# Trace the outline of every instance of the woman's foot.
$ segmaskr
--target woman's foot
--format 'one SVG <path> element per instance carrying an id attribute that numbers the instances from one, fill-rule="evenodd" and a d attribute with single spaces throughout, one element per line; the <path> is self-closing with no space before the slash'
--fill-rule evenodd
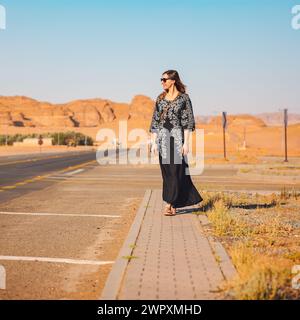
<path id="1" fill-rule="evenodd" d="M 164 213 L 165 215 L 170 216 L 176 215 L 176 208 L 172 207 L 174 206 L 169 206 L 170 208 L 167 212 L 167 209 Z"/>
<path id="2" fill-rule="evenodd" d="M 165 209 L 163 213 L 165 214 L 163 215 L 170 215 L 171 211 L 171 204 L 167 204 L 165 207 Z"/>

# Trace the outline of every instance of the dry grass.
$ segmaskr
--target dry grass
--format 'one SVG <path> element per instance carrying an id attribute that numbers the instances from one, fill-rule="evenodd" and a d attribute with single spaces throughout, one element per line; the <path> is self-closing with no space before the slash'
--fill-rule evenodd
<path id="1" fill-rule="evenodd" d="M 280 176 L 295 177 L 300 175 L 300 168 L 296 166 L 286 167 L 288 166 L 274 166 L 272 167 L 266 167 L 246 168 L 239 168 L 239 172 L 242 173 L 246 174 L 248 173 L 257 174 L 265 176 Z"/>
<path id="2" fill-rule="evenodd" d="M 281 190 L 280 199 L 282 199 L 286 200 L 291 198 L 295 198 L 297 200 L 300 196 L 300 192 L 298 191 L 294 188 L 291 189 L 293 190 L 290 190 L 286 188 L 285 189 L 285 185 Z"/>
<path id="3" fill-rule="evenodd" d="M 235 194 L 228 194 L 220 192 L 202 192 L 204 199 L 205 212 L 211 224 L 206 230 L 223 242 L 238 272 L 238 277 L 226 283 L 224 289 L 231 298 L 240 299 L 300 299 L 300 290 L 292 289 L 291 280 L 293 276 L 291 272 L 293 266 L 300 263 L 300 245 L 299 240 L 300 234 L 299 213 L 300 203 L 298 193 L 290 190 L 286 190 L 280 194 L 260 195 L 250 195 L 245 193 Z"/>
<path id="4" fill-rule="evenodd" d="M 292 293 L 290 289 L 291 283 L 291 271 L 292 263 L 286 259 L 279 259 L 275 257 L 257 253 L 253 247 L 244 243 L 237 243 L 228 251 L 234 264 L 238 271 L 239 276 L 227 284 L 227 290 L 230 290 L 236 299 L 242 299 L 253 300 L 258 299 L 262 300 L 279 299 L 285 299 L 292 298 Z"/>
<path id="5" fill-rule="evenodd" d="M 214 231 L 215 235 L 220 236 L 230 235 L 234 237 L 241 237 L 249 235 L 251 231 L 246 224 L 239 221 L 232 215 L 230 211 L 226 205 L 226 202 L 222 199 L 218 199 L 214 204 L 213 209 L 209 211 L 207 215 L 209 220 L 214 225 Z"/>
<path id="6" fill-rule="evenodd" d="M 234 161 L 233 161 L 234 163 L 243 164 L 255 164 L 260 163 L 260 161 L 257 157 L 257 156 L 253 154 L 249 154 L 249 152 L 247 151 L 240 151 L 236 153 L 236 157 Z"/>

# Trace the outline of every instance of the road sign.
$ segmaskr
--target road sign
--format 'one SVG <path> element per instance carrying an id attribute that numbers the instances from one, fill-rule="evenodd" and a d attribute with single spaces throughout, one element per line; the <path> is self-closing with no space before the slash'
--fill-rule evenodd
<path id="1" fill-rule="evenodd" d="M 222 123 L 224 130 L 226 127 L 227 123 L 226 112 L 222 112 Z"/>

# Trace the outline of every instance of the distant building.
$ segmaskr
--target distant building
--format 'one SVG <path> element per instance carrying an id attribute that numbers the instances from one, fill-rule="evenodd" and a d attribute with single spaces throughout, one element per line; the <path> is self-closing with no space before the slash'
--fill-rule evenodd
<path id="1" fill-rule="evenodd" d="M 21 142 L 14 142 L 13 145 L 16 146 L 39 146 L 39 142 L 38 144 L 39 138 L 26 138 Z M 52 138 L 43 138 L 43 142 L 42 146 L 52 146 Z"/>

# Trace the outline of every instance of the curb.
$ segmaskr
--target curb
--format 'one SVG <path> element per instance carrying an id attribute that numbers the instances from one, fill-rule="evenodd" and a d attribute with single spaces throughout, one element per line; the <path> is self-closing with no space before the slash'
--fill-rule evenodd
<path id="1" fill-rule="evenodd" d="M 213 237 L 209 236 L 207 238 L 215 257 L 218 257 L 218 263 L 225 280 L 229 280 L 237 276 L 238 275 L 237 271 L 232 262 L 232 261 L 224 247 L 220 242 L 213 239 Z M 199 215 L 198 218 L 199 223 L 201 227 L 210 224 L 209 220 L 208 220 L 207 216 L 201 215 Z M 205 234 L 203 230 L 202 230 L 204 235 Z"/>
<path id="2" fill-rule="evenodd" d="M 148 206 L 152 191 L 150 188 L 145 191 L 144 197 L 141 203 L 134 220 L 132 225 L 115 262 L 114 263 L 107 279 L 99 300 L 116 300 L 118 295 L 119 290 L 128 264 L 130 260 L 122 257 L 124 256 L 131 256 L 134 248 L 132 247 L 136 242 L 137 238 L 139 234 L 143 219 Z"/>

